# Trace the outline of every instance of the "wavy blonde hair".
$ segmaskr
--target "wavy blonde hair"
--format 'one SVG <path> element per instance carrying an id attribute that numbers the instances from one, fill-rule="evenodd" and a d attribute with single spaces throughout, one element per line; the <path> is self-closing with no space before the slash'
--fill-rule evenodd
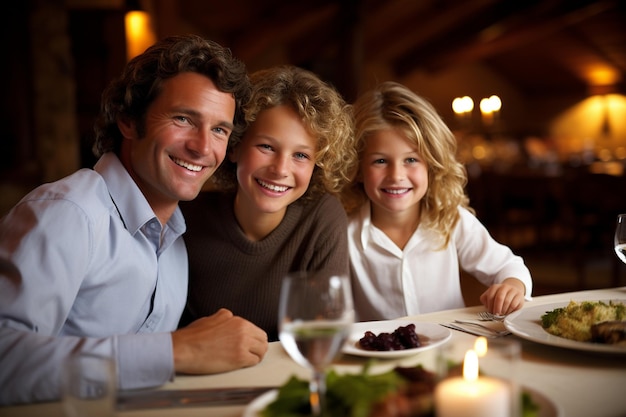
<path id="1" fill-rule="evenodd" d="M 469 199 L 465 193 L 467 178 L 465 168 L 456 158 L 457 145 L 456 138 L 429 102 L 406 87 L 395 82 L 384 82 L 358 98 L 353 107 L 355 126 L 356 161 L 351 161 L 350 184 L 343 189 L 341 197 L 348 213 L 352 213 L 368 200 L 362 182 L 358 180 L 361 159 L 367 138 L 375 132 L 390 129 L 399 129 L 415 145 L 420 155 L 428 163 L 428 189 L 420 204 L 422 224 L 438 233 L 442 239 L 442 248 L 448 244 L 451 233 L 459 218 L 458 206 L 462 206 L 475 213 L 469 206 Z"/>
<path id="2" fill-rule="evenodd" d="M 354 143 L 354 125 L 351 108 L 334 87 L 324 82 L 312 72 L 295 66 L 285 65 L 258 71 L 250 76 L 253 87 L 252 96 L 244 110 L 248 126 L 255 121 L 261 111 L 281 105 L 288 105 L 296 111 L 311 134 L 317 138 L 317 148 L 315 158 L 315 166 L 309 187 L 303 198 L 316 198 L 326 192 L 337 195 L 349 181 L 349 162 L 357 159 Z M 236 171 L 236 164 L 230 162 L 227 157 L 211 179 L 220 189 L 233 190 L 237 188 Z M 239 145 L 241 138 L 236 137 L 228 143 L 228 153 Z"/>

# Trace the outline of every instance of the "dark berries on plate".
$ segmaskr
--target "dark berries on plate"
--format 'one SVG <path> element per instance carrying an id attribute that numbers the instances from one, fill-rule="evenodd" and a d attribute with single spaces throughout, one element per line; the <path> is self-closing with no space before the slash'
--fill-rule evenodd
<path id="1" fill-rule="evenodd" d="M 366 331 L 363 337 L 359 340 L 358 345 L 363 349 L 373 351 L 391 351 L 408 349 L 420 347 L 421 344 L 413 323 L 408 325 L 398 327 L 393 333 L 383 332 L 377 335 L 370 331 Z"/>

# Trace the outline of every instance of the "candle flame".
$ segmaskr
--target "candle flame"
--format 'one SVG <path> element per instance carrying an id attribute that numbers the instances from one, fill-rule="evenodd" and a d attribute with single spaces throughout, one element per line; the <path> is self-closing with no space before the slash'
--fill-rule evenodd
<path id="1" fill-rule="evenodd" d="M 472 99 L 468 95 L 463 97 L 458 97 L 453 100 L 452 106 L 453 110 L 456 114 L 460 114 L 469 113 L 473 110 L 474 104 Z"/>
<path id="2" fill-rule="evenodd" d="M 478 357 L 483 357 L 487 354 L 488 348 L 487 338 L 482 336 L 476 339 L 474 345 L 474 349 Z"/>
<path id="3" fill-rule="evenodd" d="M 489 114 L 497 112 L 501 109 L 502 103 L 501 99 L 497 95 L 493 95 L 488 98 L 481 99 L 479 106 L 482 114 Z"/>
<path id="4" fill-rule="evenodd" d="M 474 381 L 478 379 L 478 357 L 476 351 L 472 350 L 468 350 L 465 355 L 463 367 L 463 376 L 464 380 L 469 381 Z"/>

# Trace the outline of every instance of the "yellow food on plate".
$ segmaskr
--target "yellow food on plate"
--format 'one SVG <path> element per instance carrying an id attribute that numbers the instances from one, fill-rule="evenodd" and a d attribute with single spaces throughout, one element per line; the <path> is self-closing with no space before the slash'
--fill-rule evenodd
<path id="1" fill-rule="evenodd" d="M 542 322 L 542 326 L 548 333 L 572 340 L 584 342 L 590 342 L 594 341 L 592 335 L 592 326 L 600 323 L 612 321 L 622 321 L 626 320 L 626 305 L 618 301 L 585 301 L 579 302 L 571 301 L 566 307 L 559 308 L 546 312 L 541 318 Z"/>

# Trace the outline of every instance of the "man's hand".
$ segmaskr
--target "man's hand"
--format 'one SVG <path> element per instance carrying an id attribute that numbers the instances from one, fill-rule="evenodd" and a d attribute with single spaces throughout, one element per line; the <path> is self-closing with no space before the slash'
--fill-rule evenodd
<path id="1" fill-rule="evenodd" d="M 218 373 L 255 365 L 261 361 L 268 349 L 268 340 L 265 332 L 252 323 L 240 317 L 233 315 L 228 309 L 222 309 L 210 316 L 201 318 L 182 328 L 172 333 L 175 372 L 179 373 L 196 374 L 207 374 Z"/>

